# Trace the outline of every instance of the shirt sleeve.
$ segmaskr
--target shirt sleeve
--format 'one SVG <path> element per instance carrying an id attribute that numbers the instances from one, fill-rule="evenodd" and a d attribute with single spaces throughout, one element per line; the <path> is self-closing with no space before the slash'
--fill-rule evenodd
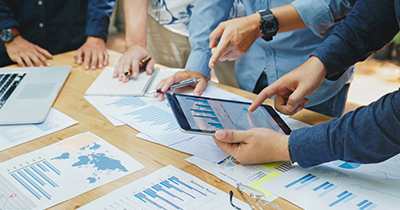
<path id="1" fill-rule="evenodd" d="M 193 70 L 201 73 L 208 78 L 211 70 L 208 66 L 209 60 L 212 57 L 211 50 L 209 47 L 209 36 L 213 30 L 217 27 L 220 22 L 227 20 L 229 16 L 229 12 L 233 4 L 233 0 L 201 0 L 196 2 L 189 26 L 189 40 L 191 47 L 191 52 L 185 67 L 186 70 Z"/>
<path id="2" fill-rule="evenodd" d="M 0 31 L 6 28 L 17 27 L 18 29 L 19 25 L 18 23 L 14 18 L 14 16 L 11 10 L 4 0 L 0 0 Z"/>
<path id="3" fill-rule="evenodd" d="M 313 55 L 319 58 L 324 64 L 327 70 L 326 78 L 332 80 L 338 79 L 350 66 L 359 61 L 362 61 L 369 57 L 370 55 L 389 43 L 398 32 L 399 28 L 395 14 L 394 0 L 382 0 L 378 1 L 372 0 L 357 0 L 351 13 L 336 26 L 331 35 L 314 51 Z"/>
<path id="4" fill-rule="evenodd" d="M 400 153 L 400 139 L 398 135 L 398 130 L 400 123 L 400 90 L 387 94 L 375 102 L 367 106 L 361 107 L 352 112 L 345 114 L 342 118 L 334 119 L 326 123 L 311 127 L 294 130 L 291 134 L 289 140 L 290 147 L 295 160 L 303 167 L 311 167 L 326 162 L 339 159 L 344 161 L 362 163 L 375 163 L 383 161 Z"/>
<path id="5" fill-rule="evenodd" d="M 88 7 L 88 17 L 86 31 L 86 36 L 94 36 L 102 38 L 107 41 L 108 30 L 110 21 L 110 17 L 115 5 L 115 0 L 89 0 Z"/>

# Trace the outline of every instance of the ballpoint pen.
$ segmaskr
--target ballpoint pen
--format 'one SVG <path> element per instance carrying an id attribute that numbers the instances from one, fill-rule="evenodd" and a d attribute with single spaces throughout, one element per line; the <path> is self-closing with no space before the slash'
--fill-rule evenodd
<path id="1" fill-rule="evenodd" d="M 142 68 L 151 58 L 150 54 L 149 56 L 148 56 L 140 61 L 139 66 L 139 68 Z M 129 70 L 126 70 L 122 75 L 121 73 L 121 77 L 129 76 L 131 74 L 131 70 L 127 69 Z"/>
<path id="2" fill-rule="evenodd" d="M 175 85 L 170 86 L 166 91 L 172 90 L 173 89 L 182 87 L 187 86 L 193 83 L 199 82 L 201 80 L 199 79 L 187 79 L 189 80 L 185 80 Z M 154 90 L 149 92 L 148 94 L 158 93 L 162 93 L 161 88 L 160 89 Z"/>

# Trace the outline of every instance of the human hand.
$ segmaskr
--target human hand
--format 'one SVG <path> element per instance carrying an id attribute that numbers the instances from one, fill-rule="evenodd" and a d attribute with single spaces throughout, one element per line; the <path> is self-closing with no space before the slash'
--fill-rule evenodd
<path id="1" fill-rule="evenodd" d="M 213 139 L 222 151 L 226 152 L 237 160 L 242 164 L 252 164 L 282 161 L 289 161 L 290 157 L 288 149 L 289 136 L 277 132 L 267 128 L 254 128 L 250 130 L 217 130 Z"/>
<path id="2" fill-rule="evenodd" d="M 154 94 L 154 97 L 157 97 L 160 102 L 164 99 L 164 94 L 171 85 L 176 84 L 188 79 L 200 79 L 200 81 L 196 83 L 191 84 L 194 88 L 193 94 L 196 96 L 200 96 L 201 94 L 204 90 L 207 85 L 208 80 L 207 79 L 204 75 L 198 72 L 191 70 L 187 70 L 183 71 L 180 71 L 176 73 L 172 76 L 168 78 L 161 80 L 159 84 L 156 86 L 156 90 L 157 89 L 161 88 L 162 93 L 158 93 Z"/>
<path id="3" fill-rule="evenodd" d="M 271 97 L 275 95 L 274 101 L 274 105 L 277 110 L 283 114 L 292 115 L 304 108 L 309 101 L 305 97 L 316 91 L 322 82 L 326 74 L 326 69 L 323 63 L 316 57 L 312 56 L 303 64 L 299 67 L 286 74 L 273 83 L 262 90 L 253 102 L 249 109 L 252 112 L 257 109 L 259 105 L 261 105 L 266 98 Z"/>
<path id="4" fill-rule="evenodd" d="M 22 67 L 45 66 L 51 66 L 47 59 L 52 59 L 53 57 L 48 51 L 28 41 L 21 36 L 16 36 L 11 42 L 5 43 L 6 50 L 11 60 L 17 63 Z"/>
<path id="5" fill-rule="evenodd" d="M 209 62 L 209 67 L 213 68 L 217 60 L 223 61 L 227 60 L 231 61 L 237 59 L 246 53 L 257 38 L 262 37 L 262 34 L 259 28 L 259 23 L 262 17 L 257 13 L 252 15 L 244 17 L 237 18 L 220 23 L 216 29 L 209 35 L 210 41 L 209 46 L 213 54 Z M 219 44 L 216 41 L 220 38 Z"/>
<path id="6" fill-rule="evenodd" d="M 121 77 L 121 76 L 126 70 L 130 70 L 132 72 L 131 74 L 135 79 L 139 75 L 140 67 L 139 67 L 141 60 L 142 60 L 150 55 L 146 48 L 143 47 L 139 45 L 134 45 L 130 47 L 129 47 L 122 57 L 120 59 L 114 70 L 113 78 L 119 78 L 119 81 L 126 82 L 128 82 L 130 77 L 129 76 Z M 156 62 L 154 58 L 151 58 L 147 63 L 145 69 L 148 75 L 151 75 L 153 71 Z"/>
<path id="7" fill-rule="evenodd" d="M 104 39 L 102 38 L 92 36 L 88 36 L 86 41 L 77 51 L 77 52 L 74 57 L 75 59 L 77 64 L 81 64 L 83 59 L 84 63 L 84 68 L 87 70 L 91 68 L 93 69 L 100 68 L 107 65 L 108 63 L 109 56 L 106 49 Z"/>

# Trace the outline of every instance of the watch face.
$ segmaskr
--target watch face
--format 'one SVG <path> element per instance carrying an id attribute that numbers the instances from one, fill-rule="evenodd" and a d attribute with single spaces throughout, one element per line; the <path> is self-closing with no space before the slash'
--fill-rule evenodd
<path id="1" fill-rule="evenodd" d="M 6 29 L 2 30 L 0 36 L 1 36 L 1 40 L 4 42 L 7 42 L 11 41 L 13 37 L 13 33 L 12 33 L 11 29 Z"/>
<path id="2" fill-rule="evenodd" d="M 262 22 L 262 27 L 264 31 L 262 31 L 267 33 L 267 34 L 276 32 L 278 29 L 277 23 L 276 25 L 275 22 L 271 20 L 267 20 Z"/>

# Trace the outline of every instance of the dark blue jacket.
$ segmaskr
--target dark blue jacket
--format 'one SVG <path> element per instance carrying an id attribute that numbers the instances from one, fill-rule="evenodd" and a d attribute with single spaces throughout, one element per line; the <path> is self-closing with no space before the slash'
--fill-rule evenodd
<path id="1" fill-rule="evenodd" d="M 86 41 L 87 36 L 93 36 L 100 37 L 106 40 L 108 34 L 109 20 L 116 0 L 0 0 L 0 30 L 5 28 L 16 27 L 20 32 L 22 37 L 31 42 L 47 50 L 53 55 L 64 52 L 77 49 Z M 7 56 L 5 46 L 0 43 L 0 54 L 1 58 Z"/>
<path id="2" fill-rule="evenodd" d="M 289 144 L 294 158 L 303 168 L 338 159 L 350 162 L 367 163 L 373 163 L 380 162 L 400 153 L 400 94 L 399 90 L 384 96 L 377 101 L 369 105 L 348 113 L 341 118 L 331 120 L 330 122 L 311 127 L 293 131 L 289 140 Z M 400 0 L 359 0 L 355 5 L 352 12 L 336 27 L 332 33 L 317 49 L 313 54 L 321 60 L 327 69 L 327 79 L 338 79 L 348 67 L 359 61 L 365 60 L 371 54 L 390 42 L 399 31 L 400 15 Z"/>

